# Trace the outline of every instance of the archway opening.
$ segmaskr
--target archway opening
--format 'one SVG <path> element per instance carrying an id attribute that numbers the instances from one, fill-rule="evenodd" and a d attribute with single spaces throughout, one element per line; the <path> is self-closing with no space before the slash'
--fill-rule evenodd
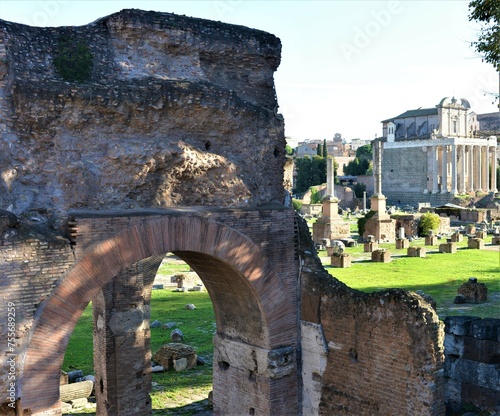
<path id="1" fill-rule="evenodd" d="M 150 305 L 150 316 L 149 321 L 150 333 L 152 384 L 150 396 L 153 410 L 171 409 L 186 412 L 191 408 L 199 410 L 211 408 L 209 397 L 212 387 L 213 337 L 216 332 L 216 325 L 213 305 L 200 277 L 188 264 L 170 251 L 164 257 L 156 273 L 151 290 L 147 288 L 141 289 L 146 297 L 145 303 Z M 68 378 L 70 384 L 87 380 L 94 380 L 93 325 L 92 303 L 91 301 L 82 314 L 72 334 L 67 346 L 62 368 L 63 372 L 62 382 Z M 196 355 L 196 366 L 185 369 L 165 368 L 155 361 L 155 353 L 163 346 L 175 341 L 193 349 Z M 90 412 L 96 409 L 96 393 L 94 390 L 88 397 L 86 405 L 84 400 L 78 400 L 71 411 L 68 405 L 64 405 L 63 412 L 86 411 Z M 83 388 L 74 394 L 87 394 Z M 136 270 L 137 264 L 129 269 Z M 178 340 L 179 333 L 183 338 Z"/>

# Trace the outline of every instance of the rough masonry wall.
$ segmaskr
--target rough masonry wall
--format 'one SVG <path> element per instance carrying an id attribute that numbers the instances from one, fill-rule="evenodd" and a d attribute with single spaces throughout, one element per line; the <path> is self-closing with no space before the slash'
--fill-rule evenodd
<path id="1" fill-rule="evenodd" d="M 284 192 L 282 180 L 285 161 L 285 145 L 282 116 L 278 115 L 273 76 L 280 60 L 281 45 L 279 39 L 267 33 L 242 27 L 162 13 L 126 10 L 81 27 L 37 28 L 0 21 L 0 128 L 3 133 L 0 142 L 0 209 L 9 209 L 18 215 L 32 211 L 42 212 L 59 228 L 67 210 L 74 208 L 104 209 L 202 205 L 207 206 L 250 206 L 273 200 L 283 202 Z M 80 83 L 64 81 L 54 65 L 61 39 L 86 45 L 92 54 L 92 71 L 89 79 Z"/>
<path id="2" fill-rule="evenodd" d="M 445 372 L 445 396 L 447 407 L 450 411 L 457 412 L 461 411 L 464 405 L 472 405 L 483 411 L 492 412 L 498 411 L 498 407 L 500 403 L 500 319 L 465 316 L 457 316 L 445 318 L 445 353 L 446 357 Z"/>
<path id="3" fill-rule="evenodd" d="M 443 348 L 443 327 L 432 307 L 416 294 L 396 289 L 366 294 L 349 288 L 326 272 L 314 250 L 305 223 L 299 218 L 302 292 L 301 308 L 303 351 L 304 414 L 373 416 L 382 415 L 444 415 Z"/>
<path id="4" fill-rule="evenodd" d="M 0 239 L 0 337 L 3 341 L 0 345 L 0 355 L 2 359 L 2 366 L 0 370 L 0 390 L 3 394 L 0 400 L 0 414 L 8 414 L 10 400 L 5 395 L 11 382 L 15 382 L 16 392 L 22 377 L 23 363 L 36 310 L 47 298 L 57 283 L 71 267 L 75 261 L 74 254 L 68 240 L 56 236 L 43 229 L 39 229 L 33 224 L 23 223 L 6 231 L 3 239 Z M 8 308 L 14 308 L 15 327 L 8 325 Z M 15 358 L 15 370 L 14 379 L 10 378 L 11 374 L 11 358 Z M 12 328 L 15 328 L 15 339 L 12 343 L 9 339 Z"/>

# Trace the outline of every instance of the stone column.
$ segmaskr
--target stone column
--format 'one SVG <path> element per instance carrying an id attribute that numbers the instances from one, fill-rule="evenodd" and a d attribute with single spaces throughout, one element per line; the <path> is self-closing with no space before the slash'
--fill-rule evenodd
<path id="1" fill-rule="evenodd" d="M 431 166 L 432 174 L 432 194 L 436 194 L 439 192 L 438 187 L 438 160 L 437 147 L 438 146 L 435 145 L 431 146 L 432 168 Z"/>
<path id="2" fill-rule="evenodd" d="M 327 193 L 326 197 L 329 198 L 335 198 L 334 183 L 334 159 L 332 158 L 327 158 Z"/>
<path id="3" fill-rule="evenodd" d="M 497 185 L 497 175 L 496 177 L 497 165 L 496 146 L 492 146 L 490 147 L 491 153 L 491 172 L 490 187 L 490 191 L 494 193 L 498 192 Z"/>
<path id="4" fill-rule="evenodd" d="M 477 166 L 475 171 L 476 181 L 475 191 L 482 191 L 482 146 L 476 146 L 477 158 Z"/>
<path id="5" fill-rule="evenodd" d="M 468 175 L 468 191 L 470 192 L 474 191 L 474 146 L 470 145 L 468 147 L 468 160 L 469 164 Z"/>
<path id="6" fill-rule="evenodd" d="M 466 161 L 467 163 L 466 157 L 465 144 L 461 146 L 461 151 L 460 156 L 461 160 L 460 167 L 460 177 L 459 188 L 459 192 L 463 194 L 466 192 Z"/>
<path id="7" fill-rule="evenodd" d="M 451 166 L 452 170 L 451 175 L 451 194 L 455 195 L 458 193 L 457 186 L 457 146 L 454 142 L 451 146 Z"/>
<path id="8" fill-rule="evenodd" d="M 482 146 L 481 148 L 482 164 L 481 177 L 482 175 L 481 183 L 482 181 L 482 188 L 484 192 L 488 192 L 489 188 L 489 180 L 488 176 L 489 170 L 488 146 Z"/>
<path id="9" fill-rule="evenodd" d="M 162 260 L 160 257 L 151 257 L 135 264 L 122 272 L 102 288 L 93 300 L 94 346 L 95 389 L 97 407 L 96 414 L 100 416 L 111 415 L 130 416 L 151 414 L 151 360 L 149 323 L 151 290 L 157 270 Z"/>
<path id="10" fill-rule="evenodd" d="M 447 158 L 447 146 L 443 144 L 442 149 L 442 180 L 441 178 L 442 186 L 441 193 L 444 194 L 448 192 L 447 185 L 448 181 L 447 172 L 447 163 L 448 165 Z"/>
<path id="11" fill-rule="evenodd" d="M 379 141 L 375 141 L 373 147 L 373 164 L 374 186 L 374 191 L 375 195 L 382 195 L 382 185 L 381 158 L 382 154 L 381 144 Z"/>

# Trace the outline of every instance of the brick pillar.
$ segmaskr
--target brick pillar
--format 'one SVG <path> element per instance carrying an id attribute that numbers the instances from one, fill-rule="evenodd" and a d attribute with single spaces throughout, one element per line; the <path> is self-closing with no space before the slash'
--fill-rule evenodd
<path id="1" fill-rule="evenodd" d="M 97 408 L 96 415 L 109 416 L 115 415 L 126 416 L 145 415 L 151 413 L 151 402 L 149 394 L 151 389 L 151 360 L 149 323 L 151 290 L 154 279 L 162 258 L 158 257 L 151 257 L 135 264 L 122 272 L 102 288 L 93 300 L 94 346 L 95 389 Z"/>

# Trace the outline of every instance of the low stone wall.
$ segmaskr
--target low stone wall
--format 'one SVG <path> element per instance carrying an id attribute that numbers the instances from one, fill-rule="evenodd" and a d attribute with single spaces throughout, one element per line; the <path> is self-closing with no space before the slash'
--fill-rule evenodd
<path id="1" fill-rule="evenodd" d="M 500 319 L 459 316 L 445 318 L 445 396 L 447 408 L 453 412 L 459 412 L 464 405 L 472 405 L 484 411 L 495 412 L 498 408 L 498 402 L 500 395 Z"/>

